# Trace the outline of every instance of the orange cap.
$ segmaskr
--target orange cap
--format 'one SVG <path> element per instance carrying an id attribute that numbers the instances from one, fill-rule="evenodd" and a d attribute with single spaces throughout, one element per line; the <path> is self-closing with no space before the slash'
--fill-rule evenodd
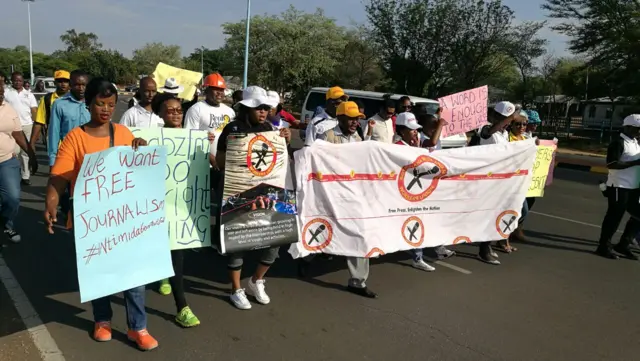
<path id="1" fill-rule="evenodd" d="M 70 78 L 70 74 L 68 71 L 64 70 L 56 70 L 54 74 L 54 79 L 64 79 L 69 80 Z"/>
<path id="2" fill-rule="evenodd" d="M 338 98 L 348 99 L 348 95 L 346 95 L 344 91 L 341 87 L 335 86 L 327 90 L 326 96 L 326 100 L 333 99 L 340 99 Z"/>
<path id="3" fill-rule="evenodd" d="M 205 87 L 214 87 L 224 89 L 226 89 L 226 83 L 223 77 L 218 73 L 212 73 L 205 78 L 203 85 Z"/>

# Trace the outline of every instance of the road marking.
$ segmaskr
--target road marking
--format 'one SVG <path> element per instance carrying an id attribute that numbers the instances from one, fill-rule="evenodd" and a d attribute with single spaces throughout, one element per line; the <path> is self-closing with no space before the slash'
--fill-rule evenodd
<path id="1" fill-rule="evenodd" d="M 39 351 L 43 361 L 65 361 L 65 358 L 53 338 L 37 313 L 2 256 L 0 254 L 0 279 L 6 289 L 32 340 Z"/>
<path id="2" fill-rule="evenodd" d="M 465 269 L 443 261 L 435 261 L 434 263 L 438 265 L 440 265 L 453 270 L 467 275 L 473 273 L 470 271 Z"/>
<path id="3" fill-rule="evenodd" d="M 567 218 L 557 216 L 538 212 L 534 211 L 530 211 L 529 213 L 535 214 L 555 219 L 569 222 L 578 224 L 592 227 L 597 228 L 601 228 L 601 226 L 599 225 L 583 222 Z M 618 234 L 623 232 L 621 230 L 617 230 Z"/>

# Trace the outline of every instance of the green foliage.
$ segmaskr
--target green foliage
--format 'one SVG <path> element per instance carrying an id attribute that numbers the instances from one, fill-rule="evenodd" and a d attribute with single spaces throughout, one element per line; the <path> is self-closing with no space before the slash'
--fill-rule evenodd
<path id="1" fill-rule="evenodd" d="M 177 67 L 183 67 L 183 60 L 181 56 L 181 50 L 179 45 L 165 45 L 161 43 L 156 42 L 147 44 L 139 49 L 134 50 L 132 59 L 138 71 L 142 74 L 152 74 L 158 63 L 162 62 L 169 65 Z"/>

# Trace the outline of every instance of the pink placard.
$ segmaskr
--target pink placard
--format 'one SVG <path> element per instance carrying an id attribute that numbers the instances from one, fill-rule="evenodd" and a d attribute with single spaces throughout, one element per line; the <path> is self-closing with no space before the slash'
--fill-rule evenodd
<path id="1" fill-rule="evenodd" d="M 557 145 L 558 141 L 559 140 L 556 139 L 552 140 L 539 140 L 539 145 L 544 146 L 550 146 L 554 148 L 554 151 L 552 157 L 552 162 L 551 160 L 549 171 L 546 180 L 545 186 L 550 186 L 548 185 L 552 184 L 555 165 L 555 158 L 557 151 Z"/>
<path id="2" fill-rule="evenodd" d="M 487 120 L 488 94 L 488 86 L 481 87 L 446 96 L 438 99 L 442 110 L 441 117 L 445 119 L 448 124 L 443 127 L 441 137 L 446 137 L 467 132 L 478 128 L 488 123 Z"/>

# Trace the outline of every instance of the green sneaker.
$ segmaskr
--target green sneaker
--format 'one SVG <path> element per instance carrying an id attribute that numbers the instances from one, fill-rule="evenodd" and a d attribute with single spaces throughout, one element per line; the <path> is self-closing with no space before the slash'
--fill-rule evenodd
<path id="1" fill-rule="evenodd" d="M 193 313 L 188 306 L 184 307 L 176 317 L 175 320 L 180 326 L 187 328 L 194 327 L 200 325 L 200 321 Z"/>
<path id="2" fill-rule="evenodd" d="M 165 279 L 160 281 L 160 285 L 159 290 L 158 290 L 160 294 L 165 296 L 170 295 L 172 291 L 171 286 L 168 279 Z"/>

